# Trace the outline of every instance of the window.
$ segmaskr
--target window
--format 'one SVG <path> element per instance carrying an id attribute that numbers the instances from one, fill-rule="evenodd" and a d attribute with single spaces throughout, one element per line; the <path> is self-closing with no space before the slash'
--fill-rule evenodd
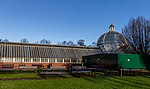
<path id="1" fill-rule="evenodd" d="M 64 59 L 64 62 L 70 62 L 70 59 Z"/>
<path id="2" fill-rule="evenodd" d="M 22 58 L 15 58 L 15 62 L 22 62 Z"/>
<path id="3" fill-rule="evenodd" d="M 5 62 L 13 62 L 13 58 L 5 58 Z"/>
<path id="4" fill-rule="evenodd" d="M 71 60 L 71 62 L 77 62 L 77 60 Z"/>
<path id="5" fill-rule="evenodd" d="M 57 59 L 57 62 L 63 62 L 63 59 Z"/>
<path id="6" fill-rule="evenodd" d="M 31 59 L 29 58 L 24 58 L 24 62 L 31 62 Z"/>
<path id="7" fill-rule="evenodd" d="M 40 62 L 40 58 L 33 58 L 33 62 Z"/>
<path id="8" fill-rule="evenodd" d="M 41 62 L 48 62 L 48 59 L 41 59 Z"/>
<path id="9" fill-rule="evenodd" d="M 82 59 L 77 59 L 79 60 L 77 61 L 82 63 Z"/>
<path id="10" fill-rule="evenodd" d="M 49 59 L 49 62 L 53 62 L 54 64 L 55 60 L 56 59 Z"/>

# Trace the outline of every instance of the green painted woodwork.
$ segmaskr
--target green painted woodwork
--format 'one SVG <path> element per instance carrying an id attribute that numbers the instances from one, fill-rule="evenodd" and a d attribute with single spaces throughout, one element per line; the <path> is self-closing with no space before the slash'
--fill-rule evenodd
<path id="1" fill-rule="evenodd" d="M 128 69 L 146 69 L 146 67 L 144 65 L 143 60 L 142 62 L 143 59 L 141 55 L 135 54 L 118 54 L 118 66 L 119 68 Z"/>
<path id="2" fill-rule="evenodd" d="M 107 68 L 116 69 L 120 68 L 127 69 L 147 69 L 147 65 L 149 65 L 149 63 L 143 59 L 142 55 L 136 54 L 95 54 L 97 55 L 93 55 L 85 56 L 83 58 L 83 62 L 86 66 L 91 67 L 94 65 L 98 66 L 96 67 Z"/>

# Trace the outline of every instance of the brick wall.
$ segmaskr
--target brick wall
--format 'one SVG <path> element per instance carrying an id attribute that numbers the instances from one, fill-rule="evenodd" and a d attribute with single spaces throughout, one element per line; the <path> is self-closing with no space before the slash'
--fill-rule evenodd
<path id="1" fill-rule="evenodd" d="M 49 68 L 51 66 L 64 66 L 68 67 L 68 65 L 72 64 L 70 63 L 16 63 L 18 62 L 14 63 L 10 62 L 11 63 L 6 63 L 2 62 L 4 63 L 0 63 L 0 68 L 2 68 L 2 65 L 14 65 L 14 68 L 17 69 L 20 67 L 18 66 L 23 66 L 32 67 L 34 65 L 35 66 L 40 66 L 41 69 L 42 68 Z M 39 67 L 38 67 L 38 68 L 39 68 Z"/>

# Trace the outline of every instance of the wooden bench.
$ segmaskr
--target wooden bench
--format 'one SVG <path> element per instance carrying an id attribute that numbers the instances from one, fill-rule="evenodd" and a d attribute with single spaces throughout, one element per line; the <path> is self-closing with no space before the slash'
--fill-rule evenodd
<path id="1" fill-rule="evenodd" d="M 93 71 L 72 71 L 72 73 L 81 73 L 79 74 L 84 73 L 89 73 Z"/>
<path id="2" fill-rule="evenodd" d="M 67 70 L 66 66 L 51 66 L 51 67 L 47 69 L 43 69 L 43 71 L 37 74 L 40 76 L 44 78 L 51 77 L 62 76 L 68 74 L 66 71 L 67 71 Z"/>
<path id="3" fill-rule="evenodd" d="M 75 77 L 88 76 L 89 76 L 90 72 L 91 73 L 93 72 L 91 71 L 84 70 L 86 71 L 82 70 L 84 71 L 72 71 L 70 74 Z"/>
<path id="4" fill-rule="evenodd" d="M 67 70 L 66 66 L 57 66 L 59 67 L 52 66 L 52 67 L 45 69 L 43 69 L 43 71 L 48 72 L 66 72 L 68 69 Z"/>
<path id="5" fill-rule="evenodd" d="M 0 73 L 15 73 L 16 69 L 12 68 L 2 68 L 1 70 L 0 68 Z"/>
<path id="6" fill-rule="evenodd" d="M 56 75 L 62 74 L 66 74 L 66 72 L 39 72 L 41 73 L 37 73 L 40 74 L 51 75 L 55 74 L 53 75 L 57 74 Z"/>
<path id="7" fill-rule="evenodd" d="M 72 66 L 72 70 L 85 70 L 86 68 L 86 66 Z"/>
<path id="8" fill-rule="evenodd" d="M 34 72 L 37 68 L 37 66 L 19 66 L 19 70 L 22 72 Z"/>
<path id="9" fill-rule="evenodd" d="M 66 72 L 41 72 L 37 74 L 43 78 L 54 77 L 62 77 L 64 75 L 69 74 Z"/>

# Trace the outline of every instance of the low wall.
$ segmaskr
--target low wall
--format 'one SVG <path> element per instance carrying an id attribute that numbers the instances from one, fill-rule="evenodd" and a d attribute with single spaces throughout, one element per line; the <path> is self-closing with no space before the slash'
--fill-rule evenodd
<path id="1" fill-rule="evenodd" d="M 50 68 L 52 66 L 56 67 L 61 66 L 66 66 L 67 69 L 68 65 L 72 64 L 70 63 L 19 63 L 15 62 L 17 63 L 12 62 L 14 63 L 10 62 L 2 62 L 4 63 L 0 63 L 0 68 L 9 68 L 10 65 L 12 67 L 10 68 L 19 69 L 20 67 L 27 68 L 33 67 L 42 68 Z"/>

